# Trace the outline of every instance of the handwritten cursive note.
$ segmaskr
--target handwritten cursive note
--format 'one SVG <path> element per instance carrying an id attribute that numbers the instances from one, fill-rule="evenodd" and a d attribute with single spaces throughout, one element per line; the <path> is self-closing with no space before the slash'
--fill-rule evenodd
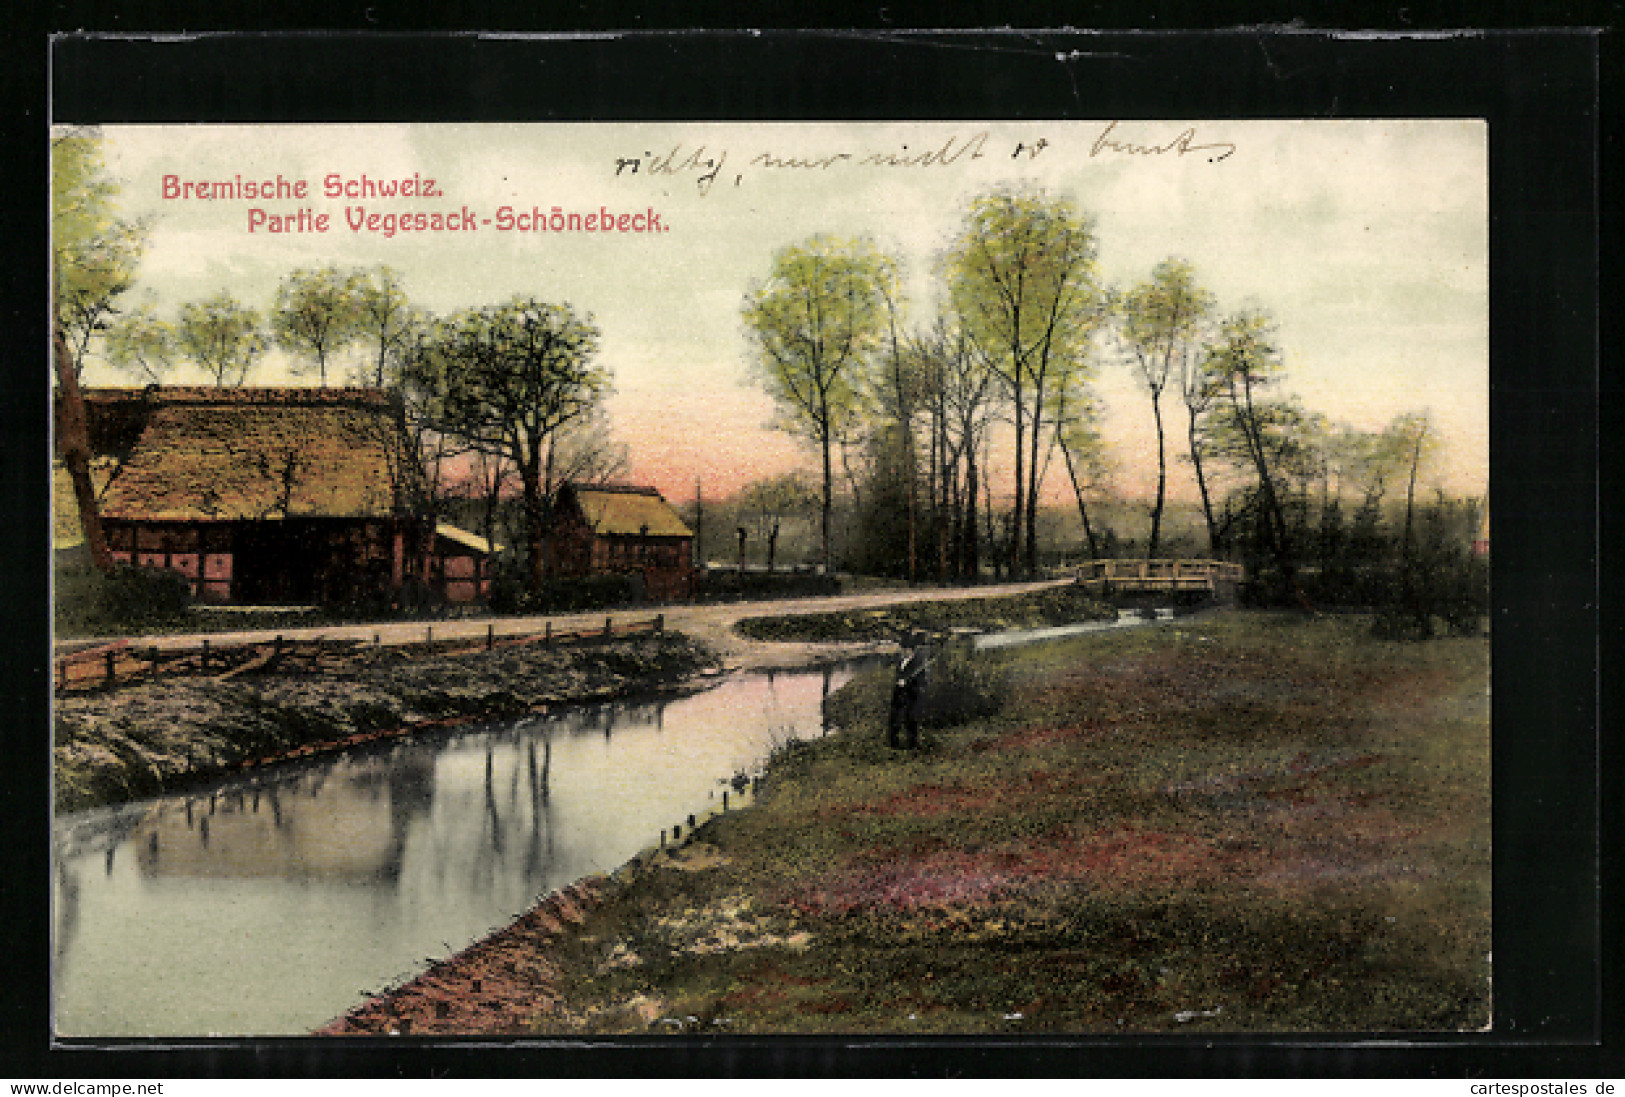
<path id="1" fill-rule="evenodd" d="M 1175 152 L 1179 158 L 1192 154 L 1206 154 L 1209 162 L 1215 163 L 1226 159 L 1236 151 L 1236 145 L 1228 142 L 1195 143 L 1196 133 L 1195 127 L 1188 127 L 1171 140 L 1161 144 L 1141 144 L 1120 139 L 1113 136 L 1119 123 L 1115 120 L 1107 125 L 1092 146 L 1090 155 L 1092 159 L 1106 152 L 1118 153 L 1136 156 L 1161 156 Z"/>
<path id="2" fill-rule="evenodd" d="M 720 178 L 739 188 L 752 174 L 798 175 L 891 170 L 919 171 L 968 170 L 972 164 L 996 157 L 1028 163 L 1058 145 L 1048 136 L 1028 131 L 999 141 L 986 129 L 918 143 L 906 142 L 890 148 L 858 147 L 814 151 L 794 146 L 750 149 L 743 161 L 730 159 L 728 149 L 678 143 L 665 152 L 613 158 L 614 175 L 682 177 L 693 182 L 701 197 L 709 193 Z M 1089 158 L 1112 154 L 1141 158 L 1203 156 L 1212 164 L 1234 155 L 1237 146 L 1223 141 L 1198 142 L 1194 125 L 1159 143 L 1132 141 L 1117 133 L 1118 121 L 1107 124 L 1090 149 Z M 724 172 L 730 161 L 735 167 Z"/>

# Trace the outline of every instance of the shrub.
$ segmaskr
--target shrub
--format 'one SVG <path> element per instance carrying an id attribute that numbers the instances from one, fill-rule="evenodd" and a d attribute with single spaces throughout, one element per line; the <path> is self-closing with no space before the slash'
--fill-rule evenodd
<path id="1" fill-rule="evenodd" d="M 641 576 L 627 575 L 593 575 L 583 577 L 549 580 L 536 590 L 528 589 L 512 578 L 504 576 L 494 584 L 491 600 L 492 611 L 502 613 L 543 614 L 587 611 L 636 603 L 642 599 L 643 585 Z"/>
<path id="2" fill-rule="evenodd" d="M 991 717 L 1002 709 L 1009 689 L 1009 672 L 1002 660 L 976 653 L 969 638 L 952 638 L 941 647 L 930 665 L 921 707 L 921 720 L 926 726 L 943 727 L 959 725 Z"/>
<path id="3" fill-rule="evenodd" d="M 185 619 L 192 600 L 189 583 L 184 576 L 169 570 L 117 564 L 95 584 L 95 617 L 106 626 L 121 629 L 135 629 L 172 624 Z"/>
<path id="4" fill-rule="evenodd" d="M 841 583 L 835 576 L 806 571 L 762 572 L 745 572 L 718 570 L 705 573 L 698 577 L 695 587 L 696 599 L 704 601 L 835 595 L 841 593 Z"/>

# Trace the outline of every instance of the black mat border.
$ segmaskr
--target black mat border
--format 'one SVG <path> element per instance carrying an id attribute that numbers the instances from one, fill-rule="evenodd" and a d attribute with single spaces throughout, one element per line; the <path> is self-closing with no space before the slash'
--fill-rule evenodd
<path id="1" fill-rule="evenodd" d="M 1602 39 L 1581 29 L 1394 39 L 1275 29 L 1175 34 L 657 33 L 574 39 L 244 34 L 161 40 L 80 36 L 31 42 L 37 53 L 0 79 L 24 106 L 4 209 L 8 253 L 8 397 L 0 411 L 0 485 L 11 517 L 3 545 L 13 617 L 3 684 L 12 709 L 12 766 L 3 787 L 9 880 L 2 913 L 20 950 L 39 959 L 3 1000 L 8 1074 L 137 1075 L 424 1074 L 433 1066 L 460 1074 L 1125 1074 L 1169 1077 L 1215 1075 L 1619 1073 L 1617 934 L 1603 936 L 1599 899 L 1619 927 L 1617 842 L 1600 847 L 1599 802 L 1618 834 L 1617 658 L 1599 675 L 1598 643 L 1618 639 L 1618 589 L 1598 566 L 1599 505 L 1617 517 L 1619 408 L 1612 372 L 1604 392 L 1597 372 L 1598 228 L 1617 242 L 1617 158 L 1599 165 L 1598 126 L 1617 136 L 1617 116 L 1599 114 L 1598 92 L 1617 92 L 1617 72 L 1602 69 Z M 1494 1033 L 1416 1041 L 1220 1039 L 893 1042 L 810 1039 L 678 1043 L 643 1041 L 514 1050 L 490 1043 L 440 1046 L 287 1042 L 45 1051 L 45 750 L 38 734 L 24 744 L 16 730 L 45 727 L 45 577 L 29 565 L 47 558 L 43 465 L 45 414 L 43 232 L 44 100 L 27 82 L 50 56 L 56 78 L 55 117 L 75 121 L 376 121 L 1060 117 L 1488 117 L 1491 131 L 1495 646 L 1496 1014 L 1508 1026 Z M 1597 223 L 1599 177 L 1615 197 L 1606 226 Z M 1058 63 L 1053 55 L 1076 50 L 1091 56 Z M 1599 698 L 1617 720 L 1598 725 Z"/>

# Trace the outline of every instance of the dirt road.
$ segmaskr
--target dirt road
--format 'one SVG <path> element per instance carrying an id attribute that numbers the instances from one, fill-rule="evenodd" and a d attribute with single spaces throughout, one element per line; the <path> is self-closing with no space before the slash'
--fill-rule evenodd
<path id="1" fill-rule="evenodd" d="M 586 613 L 519 617 L 485 616 L 453 619 L 167 635 L 131 640 L 134 646 L 167 650 L 196 648 L 205 636 L 216 647 L 267 642 L 280 635 L 287 639 L 374 640 L 388 646 L 420 643 L 430 627 L 436 642 L 482 638 L 492 626 L 497 636 L 541 633 L 550 622 L 555 633 L 601 627 L 607 616 L 618 625 L 646 622 L 661 614 L 667 627 L 704 643 L 731 667 L 788 667 L 873 648 L 878 645 L 779 643 L 755 642 L 736 633 L 733 626 L 742 618 L 864 609 L 921 601 L 971 599 L 1023 593 L 1064 584 L 1070 580 L 1047 580 L 963 588 L 898 589 L 862 594 L 695 605 L 654 606 Z"/>

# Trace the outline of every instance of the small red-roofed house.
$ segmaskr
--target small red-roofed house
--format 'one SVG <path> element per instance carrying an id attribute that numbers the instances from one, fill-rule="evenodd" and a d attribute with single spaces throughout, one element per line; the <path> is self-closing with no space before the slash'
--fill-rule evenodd
<path id="1" fill-rule="evenodd" d="M 561 488 L 552 513 L 549 542 L 551 573 L 563 578 L 611 574 L 641 578 L 644 597 L 653 601 L 672 601 L 692 598 L 696 575 L 692 560 L 693 533 L 655 487 L 626 485 L 589 485 L 570 483 Z"/>

